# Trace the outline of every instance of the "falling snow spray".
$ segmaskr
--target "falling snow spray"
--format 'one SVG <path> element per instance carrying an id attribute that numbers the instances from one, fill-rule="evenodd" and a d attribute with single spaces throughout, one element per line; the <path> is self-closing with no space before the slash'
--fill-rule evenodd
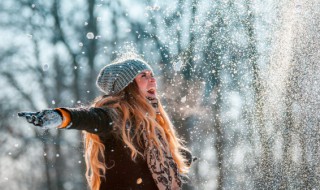
<path id="1" fill-rule="evenodd" d="M 275 188 L 288 189 L 299 189 L 303 188 L 310 189 L 319 187 L 320 171 L 320 133 L 319 129 L 320 125 L 320 46 L 320 3 L 316 0 L 309 1 L 287 1 L 279 6 L 276 28 L 273 34 L 272 49 L 270 56 L 270 62 L 267 69 L 261 71 L 263 88 L 262 98 L 263 104 L 262 113 L 262 120 L 263 124 L 259 125 L 259 131 L 263 133 L 260 140 L 262 149 L 258 156 L 260 161 L 268 164 L 259 163 L 261 167 L 257 170 L 257 178 L 263 179 L 258 186 L 265 185 L 271 185 Z"/>

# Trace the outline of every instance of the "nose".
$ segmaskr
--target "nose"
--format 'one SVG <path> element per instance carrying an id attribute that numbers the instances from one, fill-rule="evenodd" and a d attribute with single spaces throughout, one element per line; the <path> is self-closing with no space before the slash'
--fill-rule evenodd
<path id="1" fill-rule="evenodd" d="M 154 82 L 155 84 L 156 80 L 153 76 L 150 76 L 149 79 L 150 82 Z"/>

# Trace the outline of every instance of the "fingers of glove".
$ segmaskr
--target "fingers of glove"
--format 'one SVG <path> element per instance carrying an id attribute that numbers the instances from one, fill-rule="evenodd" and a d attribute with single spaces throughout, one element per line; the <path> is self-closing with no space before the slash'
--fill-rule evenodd
<path id="1" fill-rule="evenodd" d="M 34 115 L 38 112 L 19 112 L 18 115 L 19 117 L 23 117 L 26 118 L 27 122 L 32 123 L 33 123 L 34 120 L 33 115 Z"/>
<path id="2" fill-rule="evenodd" d="M 34 115 L 38 113 L 39 112 L 19 112 L 18 115 L 20 117 L 25 117 Z"/>
<path id="3" fill-rule="evenodd" d="M 39 123 L 38 119 L 39 120 L 37 116 L 33 115 L 32 118 L 33 124 L 37 125 Z"/>
<path id="4" fill-rule="evenodd" d="M 36 126 L 41 126 L 42 124 L 42 120 L 43 114 L 40 112 L 21 112 L 17 114 L 19 115 L 17 116 L 21 117 L 25 117 L 28 123 L 30 123 Z"/>
<path id="5" fill-rule="evenodd" d="M 37 113 L 37 114 L 32 116 L 32 120 L 34 125 L 37 126 L 42 126 L 43 124 L 43 120 L 44 114 L 41 112 Z"/>
<path id="6" fill-rule="evenodd" d="M 25 117 L 27 121 L 27 122 L 32 123 L 33 123 L 33 117 L 30 115 L 26 115 Z"/>
<path id="7" fill-rule="evenodd" d="M 26 116 L 26 112 L 18 112 L 18 116 L 21 117 L 25 117 Z"/>
<path id="8" fill-rule="evenodd" d="M 51 121 L 57 121 L 61 123 L 62 119 L 61 115 L 57 112 L 53 110 L 43 110 L 39 112 L 19 112 L 18 115 L 20 117 L 25 117 L 27 121 L 28 122 L 36 126 L 44 127 L 49 125 L 53 122 Z M 57 126 L 59 125 L 58 123 Z"/>

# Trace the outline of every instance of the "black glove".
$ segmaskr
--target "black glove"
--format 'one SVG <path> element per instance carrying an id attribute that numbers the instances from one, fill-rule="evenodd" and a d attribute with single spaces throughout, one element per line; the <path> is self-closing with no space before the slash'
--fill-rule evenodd
<path id="1" fill-rule="evenodd" d="M 55 128 L 62 124 L 62 118 L 61 114 L 57 111 L 53 110 L 42 110 L 44 111 L 36 112 L 19 112 L 18 115 L 20 117 L 25 117 L 27 121 L 28 122 L 36 126 L 38 126 L 48 128 Z"/>
<path id="2" fill-rule="evenodd" d="M 190 165 L 198 159 L 199 158 L 192 156 L 192 155 L 190 151 L 182 149 L 183 150 L 180 150 L 183 156 L 186 160 L 186 164 L 189 166 L 192 166 Z"/>

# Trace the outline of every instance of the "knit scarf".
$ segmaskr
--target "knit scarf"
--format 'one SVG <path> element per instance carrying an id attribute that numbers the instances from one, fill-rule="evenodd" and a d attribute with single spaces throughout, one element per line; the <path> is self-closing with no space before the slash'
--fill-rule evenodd
<path id="1" fill-rule="evenodd" d="M 176 164 L 171 154 L 169 147 L 166 140 L 161 134 L 159 130 L 156 130 L 156 134 L 161 144 L 160 147 L 162 150 L 163 155 L 161 156 L 159 151 L 154 145 L 154 143 L 149 142 L 147 136 L 148 131 L 144 130 L 143 136 L 145 145 L 145 156 L 147 161 L 148 167 L 157 186 L 159 190 L 180 190 L 182 186 L 182 182 L 181 177 Z M 163 120 L 160 114 L 158 106 L 158 100 L 155 98 L 147 98 L 155 110 L 157 114 L 157 119 L 160 124 L 162 122 L 158 120 Z"/>

